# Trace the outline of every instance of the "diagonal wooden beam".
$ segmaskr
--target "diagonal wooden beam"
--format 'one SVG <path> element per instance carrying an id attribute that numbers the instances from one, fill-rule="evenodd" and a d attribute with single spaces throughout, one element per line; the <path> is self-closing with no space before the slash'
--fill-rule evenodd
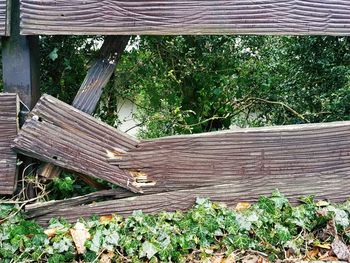
<path id="1" fill-rule="evenodd" d="M 39 101 L 29 115 L 28 118 L 13 143 L 14 149 L 23 154 L 46 162 L 50 162 L 65 169 L 108 181 L 135 192 L 141 191 L 134 183 L 134 177 L 129 173 L 109 164 L 106 158 L 114 152 L 124 152 L 129 149 L 134 147 L 138 144 L 137 140 L 122 133 L 116 129 L 68 105 L 49 95 L 44 95 Z"/>
<path id="2" fill-rule="evenodd" d="M 98 102 L 102 94 L 104 88 L 107 84 L 115 70 L 117 64 L 130 38 L 129 36 L 107 36 L 104 41 L 104 42 L 94 63 L 90 68 L 74 100 L 72 105 L 76 108 L 91 115 L 95 110 Z M 60 175 L 62 170 L 58 167 L 56 167 L 49 163 L 46 163 L 41 166 L 38 171 L 39 175 L 45 178 L 54 178 Z"/>

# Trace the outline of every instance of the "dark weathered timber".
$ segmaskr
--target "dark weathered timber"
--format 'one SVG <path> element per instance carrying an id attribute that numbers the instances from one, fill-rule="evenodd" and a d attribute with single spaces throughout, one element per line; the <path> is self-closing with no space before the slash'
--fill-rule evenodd
<path id="1" fill-rule="evenodd" d="M 10 147 L 11 142 L 17 135 L 18 127 L 18 123 L 19 101 L 17 94 L 7 93 L 0 93 L 0 195 L 11 194 L 14 192 L 16 183 L 17 176 L 16 171 L 17 155 Z"/>
<path id="2" fill-rule="evenodd" d="M 303 187 L 303 184 L 311 185 L 309 178 L 298 177 L 297 181 L 293 176 L 281 183 L 268 181 L 266 182 L 261 179 L 248 179 L 234 182 L 233 184 L 221 185 L 162 193 L 147 195 L 142 195 L 116 200 L 112 200 L 94 203 L 87 205 L 62 208 L 38 217 L 36 219 L 41 225 L 47 225 L 50 219 L 62 217 L 70 222 L 74 222 L 80 218 L 87 218 L 93 215 L 105 215 L 116 214 L 124 216 L 128 216 L 136 210 L 141 210 L 146 213 L 155 213 L 163 211 L 168 211 L 185 210 L 191 207 L 197 198 L 208 198 L 213 201 L 225 203 L 229 206 L 233 206 L 238 202 L 244 201 L 251 202 L 256 201 L 260 195 L 270 195 L 277 185 L 283 194 L 290 199 L 292 203 L 297 203 L 299 197 L 316 193 L 316 199 L 323 200 L 328 198 L 332 201 L 345 201 L 348 197 L 348 190 L 350 186 L 349 180 L 345 180 L 343 184 L 341 176 L 330 176 L 326 175 L 319 178 L 313 182 L 313 187 Z M 334 183 L 336 179 L 339 183 Z"/>
<path id="3" fill-rule="evenodd" d="M 69 199 L 39 203 L 30 204 L 25 206 L 26 216 L 29 218 L 33 218 L 40 217 L 53 212 L 59 209 L 72 208 L 82 205 L 87 204 L 105 199 L 118 199 L 130 197 L 137 195 L 123 188 L 117 188 L 119 189 L 114 189 L 99 191 L 82 196 L 70 198 Z"/>
<path id="4" fill-rule="evenodd" d="M 91 114 L 95 111 L 98 102 L 102 94 L 103 89 L 106 85 L 114 72 L 117 64 L 122 54 L 128 43 L 130 36 L 107 36 L 101 48 L 100 54 L 93 65 L 89 70 L 74 100 L 72 105 L 76 108 L 86 113 Z"/>
<path id="5" fill-rule="evenodd" d="M 130 38 L 129 36 L 107 36 L 94 63 L 90 68 L 75 98 L 73 102 L 74 107 L 86 113 L 91 114 L 95 111 L 98 102 L 102 94 L 102 92 L 115 70 L 117 64 Z M 61 169 L 53 166 L 52 164 L 44 164 L 38 171 L 41 176 L 47 178 L 55 178 L 61 173 Z"/>
<path id="6" fill-rule="evenodd" d="M 19 0 L 11 0 L 11 37 L 2 37 L 2 53 L 3 77 L 4 89 L 6 92 L 17 93 L 24 104 L 31 109 L 39 98 L 40 97 L 39 84 L 39 55 L 38 36 L 21 36 L 19 26 Z"/>
<path id="7" fill-rule="evenodd" d="M 52 163 L 63 168 L 79 173 L 108 181 L 116 184 L 136 192 L 141 190 L 133 185 L 134 179 L 130 174 L 113 166 L 108 163 L 107 158 L 113 151 L 122 152 L 136 146 L 138 141 L 101 122 L 87 114 L 80 111 L 68 105 L 49 95 L 44 95 L 33 109 L 23 127 L 14 141 L 13 146 L 15 150 L 23 154 L 43 161 Z"/>
<path id="8" fill-rule="evenodd" d="M 185 136 L 175 136 L 141 142 L 136 149 L 132 149 L 126 154 L 117 155 L 115 160 L 110 160 L 111 164 L 119 165 L 119 168 L 131 171 L 140 171 L 138 174 L 143 181 L 154 182 L 155 186 L 143 187 L 144 192 L 159 192 L 214 185 L 250 182 L 251 186 L 257 183 L 265 185 L 272 185 L 277 188 L 288 183 L 291 179 L 296 183 L 295 193 L 312 190 L 316 195 L 330 186 L 337 188 L 339 184 L 350 184 L 350 122 L 337 122 L 333 123 L 240 129 L 232 131 L 218 132 Z M 329 179 L 322 188 L 314 188 L 315 181 L 323 181 L 324 176 Z M 342 193 L 350 196 L 350 189 Z M 246 191 L 255 191 L 249 186 Z"/>
<path id="9" fill-rule="evenodd" d="M 88 34 L 107 35 L 111 34 L 124 35 L 147 35 L 151 34 L 158 35 L 199 34 L 268 34 L 283 35 L 287 34 L 296 35 L 350 35 L 350 2 L 346 0 L 302 0 L 298 1 L 292 0 L 198 0 L 139 0 L 131 1 L 121 0 L 111 1 L 89 0 L 57 0 L 21 0 L 21 32 L 26 35 L 37 34 Z"/>
<path id="10" fill-rule="evenodd" d="M 9 36 L 10 34 L 10 21 L 11 1 L 9 0 L 0 0 L 0 36 Z"/>

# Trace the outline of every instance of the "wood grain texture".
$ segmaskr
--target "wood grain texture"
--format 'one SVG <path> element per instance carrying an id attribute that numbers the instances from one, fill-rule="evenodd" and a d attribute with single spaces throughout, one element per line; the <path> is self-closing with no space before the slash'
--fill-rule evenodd
<path id="1" fill-rule="evenodd" d="M 11 5 L 11 1 L 9 0 L 0 0 L 0 36 L 9 36 L 10 34 L 10 17 Z"/>
<path id="2" fill-rule="evenodd" d="M 94 63 L 90 68 L 74 100 L 72 105 L 76 108 L 86 113 L 91 114 L 95 111 L 98 102 L 102 94 L 103 89 L 104 89 L 115 70 L 117 64 L 122 54 L 128 43 L 130 36 L 107 36 L 102 46 L 98 57 Z"/>
<path id="3" fill-rule="evenodd" d="M 37 222 L 42 225 L 47 225 L 51 218 L 64 218 L 73 224 L 78 218 L 87 218 L 93 215 L 106 215 L 115 214 L 127 216 L 138 210 L 151 214 L 163 211 L 168 211 L 185 210 L 191 207 L 197 198 L 208 198 L 213 201 L 224 203 L 229 206 L 233 206 L 238 202 L 244 201 L 253 202 L 257 200 L 259 196 L 264 195 L 269 196 L 276 186 L 290 199 L 292 203 L 297 203 L 300 197 L 317 193 L 316 199 L 323 200 L 328 198 L 333 201 L 344 201 L 349 197 L 348 193 L 350 185 L 350 180 L 345 180 L 340 176 L 325 175 L 313 182 L 307 177 L 292 177 L 282 182 L 277 182 L 258 180 L 249 180 L 249 179 L 238 181 L 232 184 L 220 185 L 170 192 L 147 195 L 141 195 L 122 199 L 99 202 L 81 206 L 69 206 L 51 211 L 49 213 L 36 217 Z"/>
<path id="4" fill-rule="evenodd" d="M 130 197 L 136 195 L 136 194 L 122 188 L 116 189 L 104 190 L 91 193 L 83 196 L 75 197 L 63 200 L 43 202 L 44 203 L 38 203 L 30 204 L 25 206 L 26 216 L 29 218 L 36 218 L 53 212 L 59 209 L 70 208 L 76 207 L 82 205 L 89 204 L 93 202 L 100 201 L 104 199 L 118 199 Z"/>
<path id="5" fill-rule="evenodd" d="M 12 140 L 16 137 L 18 129 L 18 123 L 19 101 L 17 94 L 11 93 L 0 93 L 0 194 L 4 195 L 13 193 L 15 189 L 17 176 L 16 172 L 17 164 L 17 155 L 10 147 Z"/>
<path id="6" fill-rule="evenodd" d="M 314 188 L 315 181 L 323 181 L 327 177 L 328 182 L 324 184 L 324 189 L 331 185 L 336 188 L 338 184 L 348 184 L 350 179 L 350 122 L 334 122 L 336 123 L 313 124 L 242 129 L 231 131 L 208 133 L 196 135 L 174 136 L 153 140 L 143 141 L 135 148 L 130 150 L 127 154 L 120 154 L 110 160 L 110 163 L 130 171 L 139 171 L 138 175 L 143 175 L 143 179 L 155 183 L 155 185 L 143 186 L 144 193 L 149 193 L 169 191 L 191 188 L 225 184 L 250 185 L 260 184 L 273 186 L 277 188 L 282 185 L 289 184 L 291 180 L 297 183 L 297 188 L 301 191 L 314 189 L 314 194 L 320 194 L 323 188 Z M 350 195 L 350 188 L 345 194 Z M 254 191 L 250 186 L 248 191 Z"/>
<path id="7" fill-rule="evenodd" d="M 195 34 L 256 34 L 297 35 L 350 35 L 350 2 L 346 0 L 248 0 L 138 0 L 129 1 L 123 0 L 78 0 L 74 1 L 68 0 L 21 0 L 21 34 L 66 34 L 137 35 L 147 34 L 160 35 Z"/>
<path id="8" fill-rule="evenodd" d="M 30 114 L 22 129 L 14 141 L 13 146 L 15 150 L 26 155 L 43 161 L 52 163 L 63 168 L 83 174 L 111 182 L 136 192 L 141 191 L 133 185 L 133 177 L 129 174 L 107 163 L 107 156 L 112 152 L 116 151 L 121 152 L 136 146 L 138 141 L 121 133 L 117 130 L 70 106 L 48 95 L 44 95 L 37 104 Z"/>
<path id="9" fill-rule="evenodd" d="M 95 61 L 90 68 L 73 102 L 74 107 L 86 113 L 91 114 L 95 111 L 97 104 L 100 99 L 102 92 L 115 70 L 117 64 L 130 38 L 129 36 L 107 36 L 105 39 L 103 44 Z M 38 172 L 43 178 L 54 178 L 59 176 L 61 172 L 61 169 L 53 166 L 53 164 L 48 163 L 42 165 Z"/>

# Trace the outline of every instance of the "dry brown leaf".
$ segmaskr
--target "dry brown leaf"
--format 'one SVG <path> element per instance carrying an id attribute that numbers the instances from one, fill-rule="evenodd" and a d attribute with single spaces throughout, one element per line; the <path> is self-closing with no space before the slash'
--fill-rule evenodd
<path id="1" fill-rule="evenodd" d="M 307 252 L 306 255 L 305 259 L 313 259 L 317 257 L 319 253 L 319 249 L 316 247 L 312 250 Z"/>
<path id="2" fill-rule="evenodd" d="M 226 258 L 222 260 L 222 263 L 236 263 L 236 255 L 233 253 L 231 254 Z"/>
<path id="3" fill-rule="evenodd" d="M 74 227 L 70 229 L 70 233 L 71 235 L 77 250 L 77 253 L 80 254 L 84 254 L 86 249 L 85 246 L 86 239 L 87 240 L 91 238 L 90 234 L 83 224 L 79 222 L 78 221 Z"/>
<path id="4" fill-rule="evenodd" d="M 50 238 L 54 237 L 57 233 L 57 231 L 61 229 L 62 228 L 58 228 L 59 227 L 55 228 L 47 229 L 43 232 Z"/>
<path id="5" fill-rule="evenodd" d="M 256 262 L 259 263 L 268 263 L 270 262 L 266 259 L 262 257 L 259 257 L 258 261 Z"/>
<path id="6" fill-rule="evenodd" d="M 327 243 L 323 243 L 325 244 L 321 244 L 313 245 L 316 247 L 326 249 L 331 249 L 331 244 Z"/>
<path id="7" fill-rule="evenodd" d="M 210 258 L 208 258 L 210 259 L 205 262 L 209 263 L 222 263 L 223 259 L 223 256 L 215 256 Z"/>
<path id="8" fill-rule="evenodd" d="M 109 216 L 102 216 L 99 218 L 99 222 L 102 223 L 107 223 L 113 220 L 113 216 L 111 215 L 107 215 Z"/>
<path id="9" fill-rule="evenodd" d="M 316 206 L 320 207 L 324 207 L 329 205 L 329 202 L 323 200 L 319 200 L 316 204 Z"/>
<path id="10" fill-rule="evenodd" d="M 245 256 L 242 260 L 242 263 L 258 263 L 259 257 L 254 255 L 247 255 L 249 256 Z"/>
<path id="11" fill-rule="evenodd" d="M 237 204 L 235 208 L 236 211 L 243 211 L 249 209 L 251 206 L 251 204 L 247 202 L 241 202 L 237 203 Z"/>
<path id="12" fill-rule="evenodd" d="M 106 254 L 102 254 L 100 258 L 99 263 L 112 263 L 112 260 L 115 255 L 111 250 L 110 252 L 109 252 Z"/>
<path id="13" fill-rule="evenodd" d="M 336 256 L 341 260 L 350 261 L 350 252 L 347 246 L 340 240 L 338 236 L 337 235 L 331 245 L 333 251 Z"/>

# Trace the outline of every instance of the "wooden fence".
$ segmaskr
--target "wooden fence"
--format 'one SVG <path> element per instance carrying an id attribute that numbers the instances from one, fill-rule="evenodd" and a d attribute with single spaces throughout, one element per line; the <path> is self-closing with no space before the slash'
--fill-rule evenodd
<path id="1" fill-rule="evenodd" d="M 221 34 L 282 35 L 329 35 L 350 36 L 350 0 L 218 0 L 214 1 L 194 0 L 135 0 L 131 1 L 69 0 L 0 0 L 0 33 L 2 40 L 3 80 L 6 94 L 0 95 L 0 194 L 11 194 L 16 186 L 16 152 L 49 163 L 42 167 L 39 174 L 49 177 L 59 175 L 61 168 L 76 172 L 89 183 L 96 184 L 90 177 L 96 177 L 117 184 L 125 189 L 102 191 L 69 200 L 27 206 L 28 215 L 44 224 L 53 216 L 67 216 L 70 221 L 82 216 L 89 216 L 93 213 L 101 215 L 116 212 L 126 216 L 136 209 L 152 212 L 163 210 L 185 209 L 191 205 L 196 197 L 209 197 L 216 201 L 224 201 L 230 205 L 239 200 L 255 201 L 258 195 L 267 194 L 278 187 L 294 201 L 302 194 L 316 194 L 318 198 L 328 198 L 335 201 L 347 199 L 350 194 L 350 122 L 240 130 L 189 136 L 178 136 L 141 142 L 125 135 L 89 116 L 93 112 L 105 86 L 114 71 L 116 65 L 131 35 Z M 38 35 L 117 35 L 106 38 L 99 56 L 88 72 L 72 106 L 46 95 L 36 104 L 39 94 L 38 79 Z M 19 98 L 31 109 L 37 104 L 28 116 L 25 124 L 17 135 Z M 90 204 L 106 197 L 112 200 Z"/>

